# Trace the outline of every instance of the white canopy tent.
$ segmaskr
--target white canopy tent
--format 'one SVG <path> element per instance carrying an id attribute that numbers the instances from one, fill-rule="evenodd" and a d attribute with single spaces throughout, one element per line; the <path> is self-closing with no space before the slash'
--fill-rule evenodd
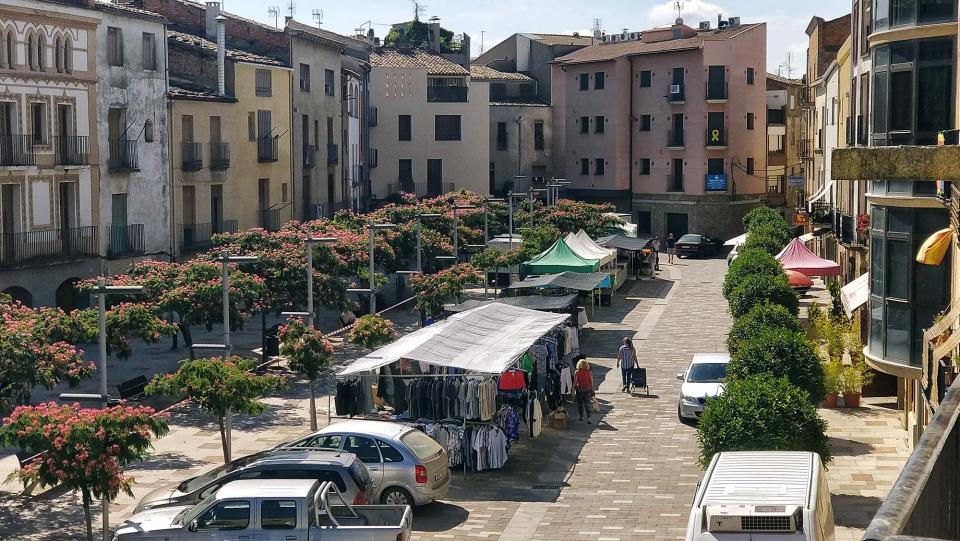
<path id="1" fill-rule="evenodd" d="M 403 358 L 443 367 L 457 368 L 477 373 L 499 374 L 507 369 L 532 345 L 542 336 L 567 319 L 569 315 L 548 313 L 497 303 L 492 303 L 456 314 L 447 319 L 409 334 L 391 344 L 355 361 L 339 372 L 338 376 L 346 376 L 374 370 Z"/>
<path id="2" fill-rule="evenodd" d="M 581 229 L 575 234 L 571 233 L 566 236 L 564 241 L 571 250 L 582 258 L 592 260 L 600 260 L 601 265 L 605 265 L 616 259 L 617 253 L 616 249 L 605 248 L 599 245 Z"/>
<path id="3" fill-rule="evenodd" d="M 724 246 L 739 246 L 745 243 L 749 233 L 745 233 L 728 240 L 724 243 Z"/>

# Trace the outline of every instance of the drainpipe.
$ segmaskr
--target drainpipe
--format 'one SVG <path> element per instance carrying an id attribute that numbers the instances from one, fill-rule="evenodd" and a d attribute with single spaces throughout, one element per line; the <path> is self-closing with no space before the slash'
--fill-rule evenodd
<path id="1" fill-rule="evenodd" d="M 216 17 L 217 60 L 218 92 L 221 97 L 226 96 L 225 79 L 225 23 L 226 19 L 222 14 Z"/>
<path id="2" fill-rule="evenodd" d="M 633 170 L 634 118 L 634 67 L 632 58 L 628 57 L 629 67 L 629 120 L 628 124 L 629 138 L 628 162 L 629 190 L 628 198 L 629 204 L 628 209 L 633 220 L 633 194 L 634 190 L 633 181 Z"/>
<path id="3" fill-rule="evenodd" d="M 177 233 L 175 203 L 176 201 L 174 175 L 174 167 L 172 158 L 173 142 L 172 132 L 174 124 L 173 107 L 173 101 L 168 97 L 165 104 L 167 116 L 167 143 L 168 184 L 169 212 L 170 219 L 169 228 L 169 260 L 173 261 L 179 255 L 177 251 Z M 165 35 L 168 28 L 164 25 L 163 53 L 164 59 L 164 81 L 167 97 L 170 90 L 169 80 L 169 51 Z"/>

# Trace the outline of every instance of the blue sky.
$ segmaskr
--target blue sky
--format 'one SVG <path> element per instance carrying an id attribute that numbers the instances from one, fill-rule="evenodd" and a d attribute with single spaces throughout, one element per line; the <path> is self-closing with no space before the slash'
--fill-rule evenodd
<path id="1" fill-rule="evenodd" d="M 479 52 L 481 38 L 486 48 L 517 32 L 570 33 L 576 31 L 588 33 L 595 19 L 601 19 L 603 29 L 610 33 L 624 29 L 639 30 L 670 23 L 677 17 L 673 0 L 656 1 L 652 0 L 483 0 L 471 2 L 448 0 L 421 0 L 425 7 L 423 19 L 438 15 L 443 26 L 458 33 L 465 32 L 471 36 L 474 55 Z M 767 21 L 768 25 L 767 70 L 776 74 L 788 51 L 792 52 L 793 76 L 800 77 L 805 62 L 806 36 L 804 31 L 811 17 L 816 14 L 828 20 L 850 12 L 851 2 L 844 0 L 803 0 L 796 4 L 793 0 L 683 0 L 682 12 L 686 23 L 693 25 L 702 20 L 710 20 L 715 27 L 718 12 L 725 17 L 740 16 L 743 22 Z M 295 0 L 295 16 L 300 22 L 311 23 L 314 10 L 323 10 L 323 27 L 339 33 L 352 34 L 354 29 L 370 20 L 378 36 L 384 36 L 390 23 L 411 20 L 414 8 L 411 0 L 351 0 L 336 2 Z M 227 11 L 273 25 L 274 19 L 268 12 L 269 6 L 279 6 L 281 14 L 279 18 L 281 26 L 290 0 L 223 0 Z M 786 69 L 782 68 L 781 74 L 787 76 Z"/>

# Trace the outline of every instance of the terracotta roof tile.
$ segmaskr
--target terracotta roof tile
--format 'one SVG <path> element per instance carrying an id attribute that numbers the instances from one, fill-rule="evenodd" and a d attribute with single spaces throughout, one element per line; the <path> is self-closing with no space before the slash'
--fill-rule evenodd
<path id="1" fill-rule="evenodd" d="M 533 82 L 533 79 L 525 74 L 513 72 L 503 72 L 487 66 L 475 65 L 471 65 L 470 70 L 470 75 L 472 79 L 481 80 L 499 80 L 510 81 Z"/>
<path id="2" fill-rule="evenodd" d="M 204 38 L 190 34 L 171 30 L 167 30 L 168 41 L 200 48 L 215 53 L 217 49 L 216 44 Z M 226 57 L 231 60 L 238 62 L 260 64 L 282 67 L 286 64 L 271 58 L 240 50 L 227 48 L 226 53 Z"/>
<path id="3" fill-rule="evenodd" d="M 120 14 L 142 19 L 153 20 L 159 23 L 164 23 L 168 22 L 165 17 L 157 13 L 142 9 L 136 7 L 128 4 L 115 3 L 103 0 L 97 0 L 94 7 L 100 11 L 111 12 L 116 12 Z"/>
<path id="4" fill-rule="evenodd" d="M 370 55 L 370 62 L 373 67 L 418 69 L 426 69 L 429 75 L 448 75 L 465 76 L 470 73 L 458 64 L 436 53 L 420 49 L 402 50 L 387 48 L 373 50 Z"/>
<path id="5" fill-rule="evenodd" d="M 771 73 L 767 73 L 766 77 L 770 80 L 776 81 L 784 84 L 799 85 L 803 84 L 801 79 L 794 79 L 782 77 Z"/>
<path id="6" fill-rule="evenodd" d="M 595 44 L 599 41 L 591 36 L 580 35 L 558 34 L 527 33 L 531 38 L 540 43 L 550 46 L 558 45 L 579 46 L 587 46 Z"/>

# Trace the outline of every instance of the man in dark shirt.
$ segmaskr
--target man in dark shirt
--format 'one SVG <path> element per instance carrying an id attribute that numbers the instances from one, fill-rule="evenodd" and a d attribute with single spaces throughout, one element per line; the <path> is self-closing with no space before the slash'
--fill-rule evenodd
<path id="1" fill-rule="evenodd" d="M 673 265 L 674 261 L 674 257 L 676 240 L 671 232 L 666 239 L 666 245 L 668 257 L 668 263 Z"/>

